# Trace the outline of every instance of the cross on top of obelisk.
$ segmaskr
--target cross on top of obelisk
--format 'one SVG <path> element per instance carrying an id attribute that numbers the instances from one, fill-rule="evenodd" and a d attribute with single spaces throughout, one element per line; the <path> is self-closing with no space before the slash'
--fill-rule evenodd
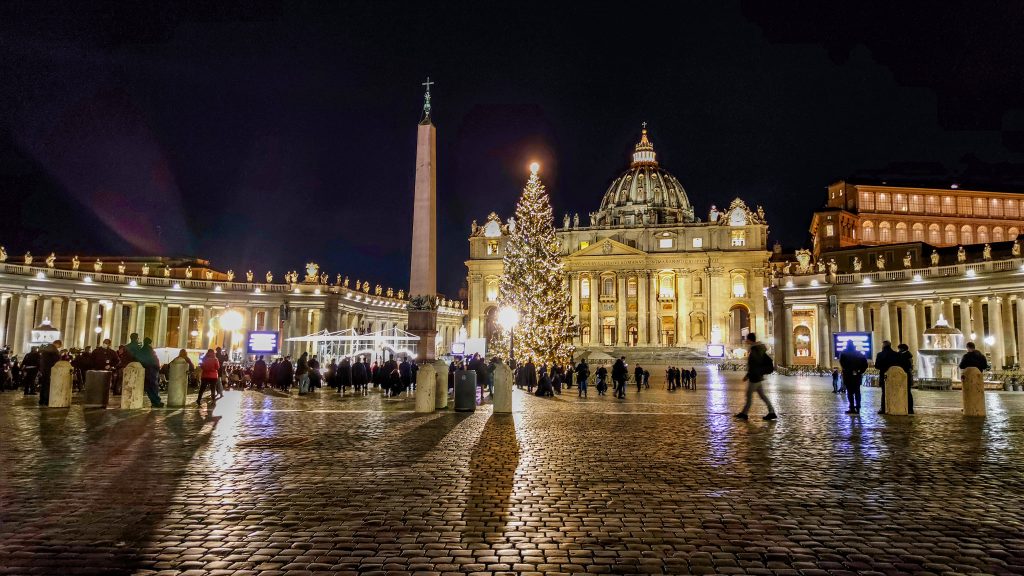
<path id="1" fill-rule="evenodd" d="M 430 80 L 429 75 L 425 82 L 420 84 L 426 87 L 424 98 L 424 105 L 423 109 L 424 117 L 422 121 L 424 123 L 430 123 L 431 105 L 430 86 L 435 83 Z"/>
<path id="2" fill-rule="evenodd" d="M 646 130 L 647 122 L 645 121 L 643 122 L 642 123 L 642 129 Z M 428 79 L 429 81 L 429 78 Z"/>

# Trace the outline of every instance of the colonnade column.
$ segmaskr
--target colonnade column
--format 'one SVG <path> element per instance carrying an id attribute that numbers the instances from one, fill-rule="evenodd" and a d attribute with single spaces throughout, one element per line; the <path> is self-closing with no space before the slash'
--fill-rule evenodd
<path id="1" fill-rule="evenodd" d="M 992 336 L 994 340 L 993 344 L 989 347 L 992 355 L 992 361 L 993 369 L 1000 370 L 1005 364 L 1005 351 L 1004 342 L 1002 336 L 1002 317 L 1000 312 L 1001 300 L 998 296 L 990 296 L 988 299 L 988 308 L 989 330 L 987 336 Z"/>
<path id="2" fill-rule="evenodd" d="M 955 325 L 954 310 L 954 305 L 952 299 L 946 298 L 948 299 L 943 300 L 943 314 L 944 318 L 949 324 L 951 326 Z"/>
<path id="3" fill-rule="evenodd" d="M 188 348 L 189 316 L 190 309 L 188 305 L 183 304 L 180 307 L 177 348 Z"/>
<path id="4" fill-rule="evenodd" d="M 983 311 L 983 305 L 982 298 L 978 297 L 973 299 L 971 302 L 972 306 L 972 321 L 971 332 L 974 333 L 980 347 L 984 349 L 985 325 Z"/>
<path id="5" fill-rule="evenodd" d="M 91 299 L 88 303 L 88 315 L 85 328 L 84 345 L 89 346 L 94 346 L 97 342 L 97 334 L 95 329 L 100 326 L 100 305 L 98 301 Z"/>
<path id="6" fill-rule="evenodd" d="M 822 366 L 831 366 L 831 354 L 830 337 L 828 317 L 828 304 L 817 304 L 817 315 L 818 355 L 818 364 Z"/>
<path id="7" fill-rule="evenodd" d="M 626 289 L 626 279 L 625 274 L 619 273 L 616 277 L 616 301 L 617 305 L 616 340 L 617 345 L 622 346 L 626 344 L 626 302 L 627 298 Z"/>
<path id="8" fill-rule="evenodd" d="M 41 304 L 41 314 L 40 323 L 44 320 L 53 320 L 53 298 L 49 297 L 42 297 Z"/>
<path id="9" fill-rule="evenodd" d="M 879 307 L 880 317 L 880 324 L 877 331 L 880 337 L 879 340 L 883 341 L 887 340 L 891 341 L 890 314 L 889 306 L 887 302 L 882 302 Z M 881 349 L 881 342 L 878 342 L 878 348 Z"/>
<path id="10" fill-rule="evenodd" d="M 24 321 L 25 297 L 20 294 L 12 294 L 10 298 L 10 303 L 9 320 L 7 324 L 6 344 L 11 347 L 14 353 L 22 355 L 26 352 L 23 348 L 22 329 Z"/>
<path id="11" fill-rule="evenodd" d="M 650 344 L 655 345 L 663 344 L 661 340 L 661 329 L 660 304 L 658 298 L 659 285 L 660 279 L 658 273 L 653 273 L 648 286 L 648 306 L 649 314 L 648 319 L 650 332 L 649 333 Z"/>
<path id="12" fill-rule="evenodd" d="M 156 331 L 153 339 L 155 347 L 165 347 L 167 344 L 166 339 L 168 316 L 168 304 L 164 303 L 159 305 L 159 309 L 156 326 Z"/>
<path id="13" fill-rule="evenodd" d="M 864 332 L 866 329 L 865 312 L 863 303 L 855 303 L 856 327 L 857 331 Z"/>
<path id="14" fill-rule="evenodd" d="M 111 329 L 111 337 L 112 346 L 116 348 L 118 345 L 122 344 L 124 339 L 122 335 L 123 329 L 123 316 L 124 304 L 120 301 L 115 301 L 112 306 L 111 311 L 112 318 Z"/>
<path id="15" fill-rule="evenodd" d="M 911 351 L 916 353 L 919 347 L 918 341 L 917 310 L 917 305 L 914 301 L 906 304 L 903 310 L 904 318 L 903 316 L 904 334 L 903 343 L 907 344 Z"/>
<path id="16" fill-rule="evenodd" d="M 790 366 L 794 365 L 793 317 L 793 308 L 791 304 L 784 304 L 784 325 L 785 333 L 776 341 L 783 343 L 786 362 L 786 365 Z"/>
<path id="17" fill-rule="evenodd" d="M 1015 302 L 1016 322 L 1016 334 L 1018 345 L 1018 352 L 1024 352 L 1024 297 L 1018 295 L 1014 301 Z M 1024 364 L 1019 357 L 1017 360 L 1018 364 Z"/>
<path id="18" fill-rule="evenodd" d="M 959 301 L 960 329 L 966 341 L 972 340 L 970 334 L 973 332 L 971 318 L 971 301 L 962 297 Z"/>
<path id="19" fill-rule="evenodd" d="M 913 303 L 915 320 L 916 320 L 915 325 L 914 341 L 912 343 L 908 343 L 915 352 L 915 358 L 917 357 L 916 352 L 923 344 L 923 338 L 925 331 L 930 327 L 926 325 L 923 310 L 923 304 L 919 301 Z M 937 316 L 933 319 L 937 321 Z"/>
<path id="20" fill-rule="evenodd" d="M 64 319 L 62 323 L 62 339 L 69 348 L 73 346 L 73 340 L 76 327 L 76 321 L 78 312 L 77 307 L 77 299 L 69 297 L 64 307 Z"/>
<path id="21" fill-rule="evenodd" d="M 649 339 L 648 304 L 648 272 L 642 271 L 637 273 L 637 313 L 638 335 L 638 345 L 650 345 Z"/>
<path id="22" fill-rule="evenodd" d="M 10 299 L 10 294 L 0 294 L 0 345 L 6 344 L 7 326 L 7 311 L 5 307 L 8 303 Z"/>
<path id="23" fill-rule="evenodd" d="M 1010 364 L 1011 357 L 1015 363 L 1019 363 L 1018 343 L 1016 339 L 1013 320 L 1014 319 L 1013 306 L 1009 295 L 1005 295 L 1000 298 L 999 314 L 1001 318 L 1001 332 L 996 336 L 1004 342 L 1004 356 L 1006 364 Z"/>
<path id="24" fill-rule="evenodd" d="M 135 325 L 134 332 L 138 334 L 140 341 L 145 337 L 146 317 L 146 304 L 141 302 L 136 304 Z"/>

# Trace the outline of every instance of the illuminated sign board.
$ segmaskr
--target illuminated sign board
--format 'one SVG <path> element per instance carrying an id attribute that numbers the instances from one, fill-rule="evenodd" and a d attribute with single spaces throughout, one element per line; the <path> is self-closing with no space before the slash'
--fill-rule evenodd
<path id="1" fill-rule="evenodd" d="M 465 342 L 454 342 L 451 346 L 451 353 L 454 355 L 464 355 L 466 346 Z"/>
<path id="2" fill-rule="evenodd" d="M 279 336 L 278 332 L 274 331 L 253 331 L 248 333 L 247 354 L 277 354 L 279 344 L 278 340 Z"/>
<path id="3" fill-rule="evenodd" d="M 872 336 L 870 332 L 839 332 L 833 334 L 833 349 L 834 357 L 838 358 L 841 353 L 845 350 L 848 342 L 852 342 L 857 350 L 863 354 L 868 359 L 873 358 L 873 347 Z"/>
<path id="4" fill-rule="evenodd" d="M 707 356 L 710 358 L 725 358 L 725 346 L 721 344 L 712 344 L 707 346 Z"/>

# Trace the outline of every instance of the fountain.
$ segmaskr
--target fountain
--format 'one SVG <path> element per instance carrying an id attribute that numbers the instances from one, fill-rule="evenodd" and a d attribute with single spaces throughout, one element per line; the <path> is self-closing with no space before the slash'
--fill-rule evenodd
<path id="1" fill-rule="evenodd" d="M 924 331 L 924 344 L 918 352 L 920 368 L 920 377 L 916 380 L 917 387 L 949 390 L 952 386 L 952 382 L 960 382 L 959 362 L 966 350 L 964 346 L 964 335 L 954 327 L 950 326 L 941 314 L 934 326 Z"/>

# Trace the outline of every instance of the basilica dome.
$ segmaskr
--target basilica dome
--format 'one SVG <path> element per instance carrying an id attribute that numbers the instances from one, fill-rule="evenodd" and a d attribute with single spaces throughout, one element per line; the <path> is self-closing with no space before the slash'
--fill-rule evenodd
<path id="1" fill-rule="evenodd" d="M 598 211 L 591 214 L 592 225 L 641 226 L 645 224 L 694 222 L 694 210 L 681 183 L 671 174 L 659 166 L 653 147 L 644 128 L 639 142 L 636 146 L 630 168 L 614 180 L 605 193 Z"/>

